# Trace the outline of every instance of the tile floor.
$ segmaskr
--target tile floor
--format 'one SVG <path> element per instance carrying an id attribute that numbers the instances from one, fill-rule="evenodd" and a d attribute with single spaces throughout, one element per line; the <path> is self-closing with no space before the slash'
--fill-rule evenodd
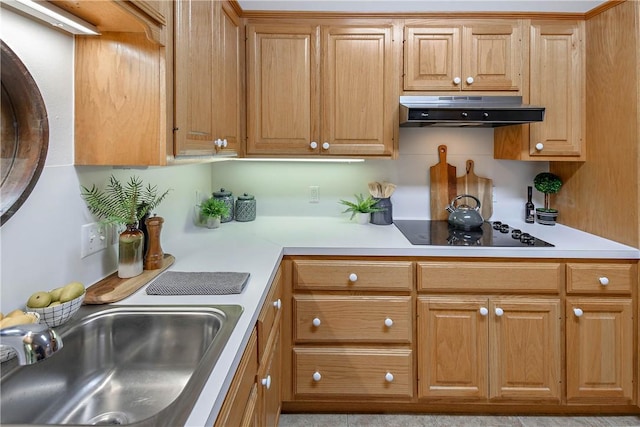
<path id="1" fill-rule="evenodd" d="M 446 415 L 384 415 L 362 414 L 282 414 L 280 418 L 279 427 L 640 427 L 640 416 L 597 416 L 585 417 L 535 416 L 468 416 Z"/>

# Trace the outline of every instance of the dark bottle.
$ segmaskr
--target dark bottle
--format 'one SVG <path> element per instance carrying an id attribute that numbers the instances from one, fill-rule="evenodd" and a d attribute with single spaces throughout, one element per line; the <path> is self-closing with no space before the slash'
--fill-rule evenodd
<path id="1" fill-rule="evenodd" d="M 525 222 L 528 223 L 534 223 L 534 218 L 535 208 L 533 203 L 532 202 L 532 187 L 528 185 L 527 194 L 527 201 L 525 205 Z"/>

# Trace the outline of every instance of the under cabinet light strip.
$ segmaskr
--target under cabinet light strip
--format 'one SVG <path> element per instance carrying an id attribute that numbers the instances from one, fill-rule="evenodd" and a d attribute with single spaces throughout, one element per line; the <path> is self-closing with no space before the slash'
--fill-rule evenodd
<path id="1" fill-rule="evenodd" d="M 254 162 L 297 162 L 320 163 L 361 163 L 366 160 L 362 158 L 234 158 L 229 160 L 235 161 Z"/>
<path id="2" fill-rule="evenodd" d="M 48 23 L 56 27 L 76 35 L 100 35 L 99 31 L 95 26 L 50 3 L 30 0 L 2 0 L 2 4 L 6 5 L 23 12 L 28 15 Z"/>

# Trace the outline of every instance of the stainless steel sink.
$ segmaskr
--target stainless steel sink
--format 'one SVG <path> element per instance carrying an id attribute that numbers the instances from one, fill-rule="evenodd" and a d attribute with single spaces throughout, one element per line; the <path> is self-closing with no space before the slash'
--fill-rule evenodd
<path id="1" fill-rule="evenodd" d="M 126 425 L 147 426 L 183 426 L 242 312 L 242 306 L 103 306 L 83 306 L 74 320 L 56 329 L 65 344 L 60 351 L 51 357 L 33 365 L 18 366 L 15 360 L 3 363 L 0 381 L 0 424 Z"/>

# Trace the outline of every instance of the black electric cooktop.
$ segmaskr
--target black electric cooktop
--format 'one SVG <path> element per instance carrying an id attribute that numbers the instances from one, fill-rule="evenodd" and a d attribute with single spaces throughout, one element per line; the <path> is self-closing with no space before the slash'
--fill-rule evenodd
<path id="1" fill-rule="evenodd" d="M 480 229 L 468 231 L 453 228 L 446 220 L 394 220 L 394 224 L 413 245 L 458 246 L 514 247 L 553 247 L 554 245 L 511 227 L 507 224 L 498 221 L 484 222 Z"/>

